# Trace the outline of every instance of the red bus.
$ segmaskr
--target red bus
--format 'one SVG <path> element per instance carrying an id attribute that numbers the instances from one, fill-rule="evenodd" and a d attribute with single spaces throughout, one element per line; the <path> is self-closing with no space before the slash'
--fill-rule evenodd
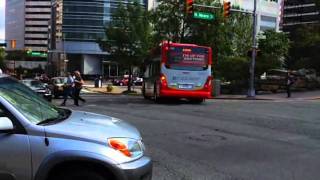
<path id="1" fill-rule="evenodd" d="M 192 44 L 183 44 L 179 43 L 163 42 L 158 49 L 153 52 L 144 64 L 144 82 L 142 88 L 143 96 L 147 99 L 153 98 L 156 102 L 160 99 L 169 97 L 174 98 L 185 98 L 195 102 L 202 102 L 206 99 L 211 98 L 212 84 L 211 86 L 212 78 L 212 49 L 209 47 L 200 46 Z"/>

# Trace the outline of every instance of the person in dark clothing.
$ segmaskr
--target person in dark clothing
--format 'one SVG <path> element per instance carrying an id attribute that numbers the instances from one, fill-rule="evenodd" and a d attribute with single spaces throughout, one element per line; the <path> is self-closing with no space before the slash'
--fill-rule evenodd
<path id="1" fill-rule="evenodd" d="M 287 83 L 286 81 L 287 85 L 286 83 L 287 87 L 287 98 L 290 98 L 291 96 L 291 87 L 294 83 L 295 80 L 294 79 L 290 72 L 288 72 L 287 77 Z"/>
<path id="2" fill-rule="evenodd" d="M 69 95 L 71 98 L 75 98 L 73 96 L 74 80 L 71 74 L 72 73 L 68 73 L 68 75 L 66 83 L 64 85 L 64 100 L 62 104 L 61 105 L 61 106 L 65 106 Z"/>
<path id="3" fill-rule="evenodd" d="M 84 83 L 80 73 L 79 71 L 75 71 L 74 76 L 75 74 L 74 85 L 74 104 L 77 106 L 79 106 L 79 100 L 83 102 L 86 102 L 86 100 L 81 97 L 80 98 L 80 93 Z"/>

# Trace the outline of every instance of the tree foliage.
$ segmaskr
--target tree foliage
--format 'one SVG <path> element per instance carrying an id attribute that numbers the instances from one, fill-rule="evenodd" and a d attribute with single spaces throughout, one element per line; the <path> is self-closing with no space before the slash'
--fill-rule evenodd
<path id="1" fill-rule="evenodd" d="M 291 68 L 296 69 L 305 68 L 309 68 L 316 69 L 318 73 L 319 71 L 320 73 L 320 60 L 319 62 L 320 56 L 320 27 L 319 23 L 314 25 L 302 26 L 295 31 L 291 34 L 292 45 L 287 63 L 290 69 Z"/>
<path id="2" fill-rule="evenodd" d="M 315 0 L 316 5 L 319 11 L 320 7 L 320 0 Z"/>
<path id="3" fill-rule="evenodd" d="M 189 43 L 212 47 L 213 51 L 214 68 L 214 72 L 216 76 L 224 77 L 224 75 L 228 76 L 229 69 L 223 69 L 228 66 L 227 63 L 234 63 L 229 60 L 235 57 L 240 57 L 239 66 L 241 66 L 244 59 L 246 59 L 247 51 L 251 49 L 252 29 L 252 18 L 250 15 L 239 13 L 234 13 L 227 19 L 223 17 L 222 6 L 219 0 L 211 1 L 213 0 L 197 0 L 193 3 L 221 7 L 220 9 L 215 9 L 194 7 L 194 11 L 210 12 L 214 14 L 215 19 L 211 21 L 195 19 L 185 14 L 184 3 L 168 0 L 160 0 L 159 5 L 151 14 L 151 19 L 154 29 L 154 36 L 153 40 L 155 45 L 159 44 L 162 40 L 169 40 L 174 42 Z M 240 76 L 244 77 L 244 74 L 237 74 Z M 218 66 L 220 62 L 222 65 Z"/>
<path id="4" fill-rule="evenodd" d="M 161 41 L 168 40 L 174 42 L 189 43 L 212 47 L 213 51 L 214 69 L 215 76 L 227 80 L 246 80 L 248 77 L 248 70 L 250 58 L 246 55 L 252 46 L 252 15 L 235 12 L 228 18 L 223 17 L 222 5 L 219 0 L 197 0 L 193 3 L 221 7 L 220 9 L 214 9 L 199 7 L 194 7 L 194 11 L 210 12 L 214 14 L 215 19 L 210 21 L 195 19 L 185 13 L 184 1 L 159 0 L 157 8 L 150 12 L 150 16 L 135 3 L 126 5 L 120 5 L 118 9 L 112 16 L 112 21 L 106 31 L 107 40 L 101 45 L 111 53 L 111 55 L 119 61 L 131 66 L 139 63 L 138 59 L 146 54 L 151 46 L 158 46 Z M 282 65 L 283 58 L 287 56 L 287 52 L 289 47 L 289 41 L 287 37 L 284 33 L 278 33 L 271 31 L 265 31 L 264 38 L 259 40 L 259 47 L 263 55 L 259 56 L 257 64 L 258 72 L 264 71 L 269 68 L 276 68 Z"/>
<path id="5" fill-rule="evenodd" d="M 4 69 L 5 67 L 5 61 L 4 63 L 5 57 L 5 52 L 4 48 L 0 48 L 0 69 Z"/>
<path id="6" fill-rule="evenodd" d="M 217 70 L 217 75 L 223 79 L 221 80 L 228 81 L 243 81 L 248 79 L 249 71 L 249 63 L 248 58 L 244 57 L 227 57 L 229 58 L 224 58 L 224 60 L 219 63 L 218 64 Z"/>
<path id="7" fill-rule="evenodd" d="M 169 40 L 174 42 L 191 43 L 212 47 L 216 60 L 218 56 L 234 56 L 245 55 L 251 46 L 252 18 L 248 15 L 240 13 L 234 13 L 227 19 L 224 18 L 222 14 L 222 6 L 219 0 L 211 1 L 213 0 L 198 0 L 194 3 L 200 4 L 221 7 L 221 9 L 215 9 L 194 7 L 194 11 L 212 12 L 216 18 L 211 21 L 195 19 L 185 14 L 184 3 L 168 0 L 159 0 L 159 6 L 152 12 L 151 19 L 154 29 L 154 44 L 157 44 L 163 40 Z"/>
<path id="8" fill-rule="evenodd" d="M 275 69 L 282 68 L 285 64 L 283 63 L 285 63 L 284 59 L 288 56 L 288 53 L 290 45 L 290 41 L 286 33 L 281 32 L 277 32 L 273 30 L 266 30 L 263 34 L 263 35 L 259 40 L 259 50 L 256 65 L 256 75 L 260 75 L 265 72 L 269 69 Z"/>
<path id="9" fill-rule="evenodd" d="M 123 65 L 128 67 L 130 76 L 129 80 L 131 83 L 132 66 L 139 65 L 144 58 L 147 54 L 150 47 L 151 39 L 150 41 L 151 28 L 149 22 L 148 16 L 148 12 L 137 2 L 131 2 L 129 1 L 126 5 L 120 4 L 116 11 L 112 15 L 112 21 L 106 29 L 106 39 L 99 42 L 102 48 L 110 53 L 113 60 L 119 62 Z M 131 91 L 131 84 L 129 82 L 128 91 Z"/>

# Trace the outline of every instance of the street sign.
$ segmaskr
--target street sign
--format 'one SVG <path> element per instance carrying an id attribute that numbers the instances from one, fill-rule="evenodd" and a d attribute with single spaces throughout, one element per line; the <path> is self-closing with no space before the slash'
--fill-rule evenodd
<path id="1" fill-rule="evenodd" d="M 30 57 L 36 57 L 43 58 L 47 58 L 47 53 L 43 52 L 37 52 L 27 51 L 27 55 Z"/>
<path id="2" fill-rule="evenodd" d="M 197 19 L 210 20 L 216 19 L 215 18 L 214 14 L 205 12 L 203 12 L 196 11 L 193 13 L 193 17 Z"/>

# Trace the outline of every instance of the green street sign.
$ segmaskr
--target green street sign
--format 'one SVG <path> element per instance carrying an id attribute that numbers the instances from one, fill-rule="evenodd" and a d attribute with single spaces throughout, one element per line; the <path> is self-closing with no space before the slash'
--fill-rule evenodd
<path id="1" fill-rule="evenodd" d="M 195 11 L 193 14 L 193 17 L 197 19 L 211 20 L 215 19 L 215 18 L 214 14 L 210 13 L 204 12 Z"/>
<path id="2" fill-rule="evenodd" d="M 30 57 L 36 57 L 43 58 L 47 58 L 47 53 L 41 52 L 37 52 L 27 51 L 27 55 Z"/>

